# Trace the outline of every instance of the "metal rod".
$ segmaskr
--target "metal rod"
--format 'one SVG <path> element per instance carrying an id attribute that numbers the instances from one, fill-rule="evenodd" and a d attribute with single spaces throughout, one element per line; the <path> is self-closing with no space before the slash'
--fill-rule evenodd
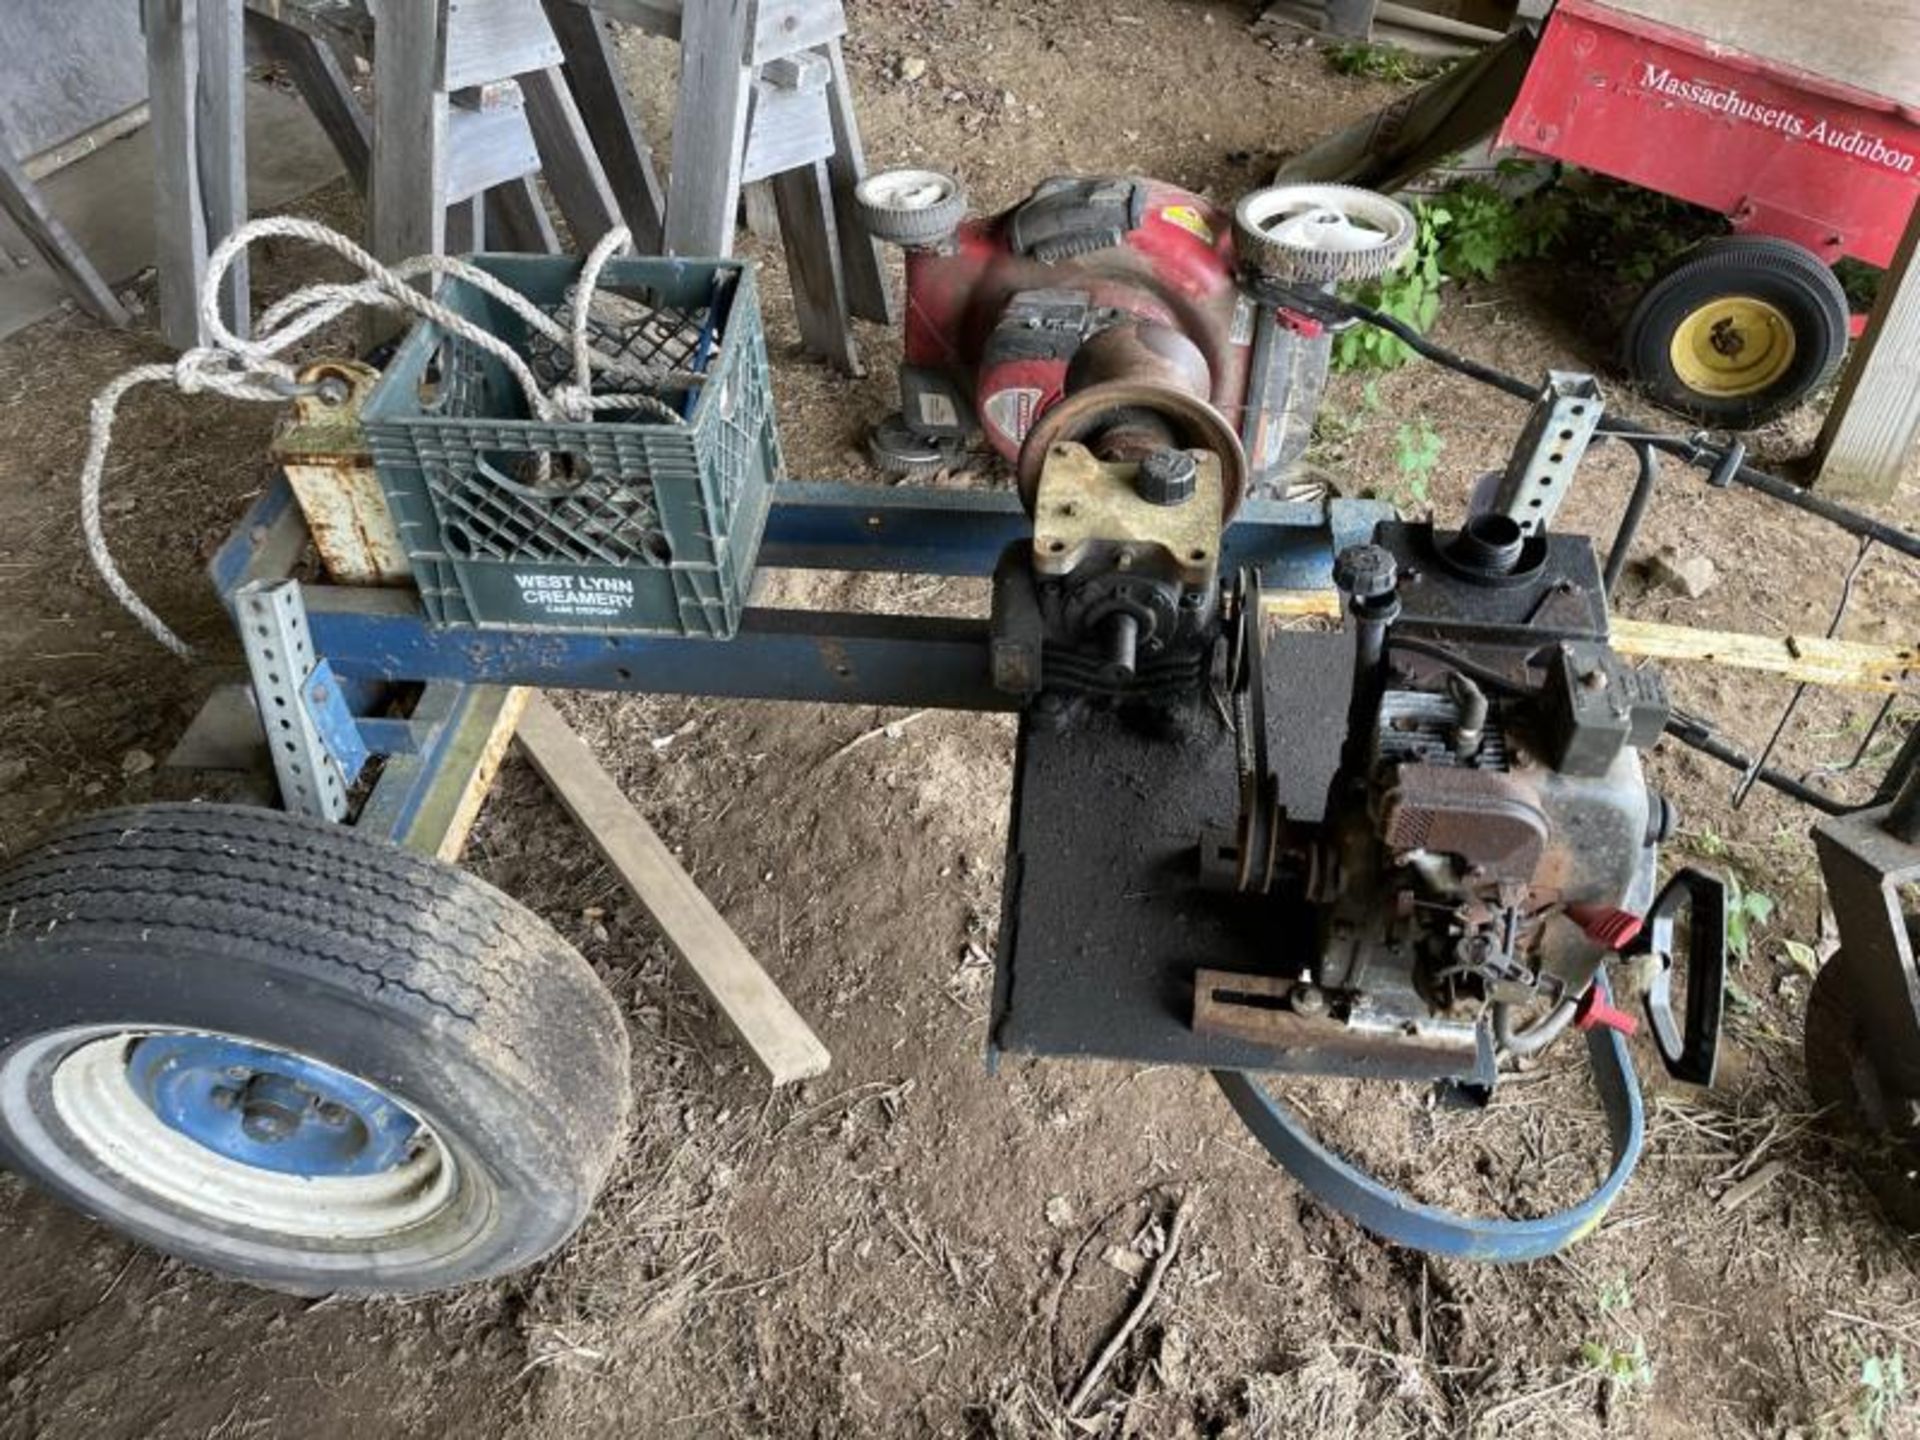
<path id="1" fill-rule="evenodd" d="M 1710 723 L 1677 711 L 1667 723 L 1666 733 L 1691 748 L 1743 773 L 1751 770 L 1758 782 L 1828 815 L 1845 815 L 1859 807 L 1850 806 L 1779 771 L 1766 767 L 1755 768 L 1752 759 L 1738 748 L 1720 739 Z"/>
<path id="2" fill-rule="evenodd" d="M 1659 455 L 1645 439 L 1630 442 L 1638 461 L 1638 475 L 1608 552 L 1603 575 L 1604 593 L 1611 599 L 1630 553 L 1631 548 L 1657 485 L 1659 474 Z"/>
<path id="3" fill-rule="evenodd" d="M 1766 766 L 1808 689 L 1808 682 L 1802 680 L 1795 688 L 1761 751 L 1748 771 L 1736 785 L 1731 797 L 1731 808 L 1737 810 L 1743 807 L 1760 770 Z M 1844 577 L 1842 591 L 1826 633 L 1826 638 L 1831 639 L 1836 635 L 1850 606 L 1857 579 L 1873 543 L 1870 538 L 1862 538 L 1853 563 Z"/>
<path id="4" fill-rule="evenodd" d="M 1288 303 L 1309 313 L 1358 320 L 1389 332 L 1423 357 L 1517 398 L 1532 401 L 1539 387 L 1431 342 L 1410 326 L 1385 313 L 1346 298 L 1317 292 L 1304 297 L 1292 291 Z M 1911 558 L 1920 559 L 1920 537 L 1838 504 L 1743 462 L 1727 477 L 1729 481 L 1756 490 L 1770 498 L 1821 518 L 1856 536 L 1869 538 Z M 1646 438 L 1649 433 L 1633 422 L 1610 418 L 1600 421 L 1601 434 L 1632 435 L 1690 465 L 1724 459 L 1725 449 L 1678 436 Z"/>

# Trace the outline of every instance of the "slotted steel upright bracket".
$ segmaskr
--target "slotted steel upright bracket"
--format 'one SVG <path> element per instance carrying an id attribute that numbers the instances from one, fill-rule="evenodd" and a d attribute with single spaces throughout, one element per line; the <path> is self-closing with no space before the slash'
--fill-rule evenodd
<path id="1" fill-rule="evenodd" d="M 336 822 L 345 817 L 350 776 L 346 763 L 328 746 L 320 719 L 309 705 L 308 687 L 317 667 L 299 582 L 284 580 L 243 584 L 233 594 L 234 614 L 241 634 L 261 722 L 266 732 L 283 803 L 289 812 Z M 335 685 L 322 702 L 338 699 Z"/>
<path id="2" fill-rule="evenodd" d="M 1491 509 L 1516 521 L 1524 535 L 1536 535 L 1546 530 L 1570 489 L 1578 465 L 1599 424 L 1604 408 L 1599 385 L 1590 374 L 1551 370 L 1496 489 Z"/>

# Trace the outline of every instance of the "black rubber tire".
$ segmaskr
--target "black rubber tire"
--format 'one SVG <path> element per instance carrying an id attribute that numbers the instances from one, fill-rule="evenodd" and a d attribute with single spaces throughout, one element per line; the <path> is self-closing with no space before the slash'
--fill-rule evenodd
<path id="1" fill-rule="evenodd" d="M 907 248 L 935 246 L 948 239 L 966 216 L 969 201 L 959 181 L 944 172 L 929 170 L 879 171 L 862 179 L 854 189 L 855 210 L 868 234 L 876 240 Z M 903 177 L 924 177 L 928 184 L 943 186 L 945 191 L 933 202 L 903 205 L 891 200 L 888 189 Z"/>
<path id="2" fill-rule="evenodd" d="M 159 805 L 99 813 L 68 825 L 0 870 L 0 1159 L 69 1203 L 152 1246 L 224 1274 L 293 1293 L 413 1293 L 479 1280 L 523 1267 L 563 1243 L 584 1218 L 622 1143 L 630 1097 L 627 1038 L 619 1009 L 581 955 L 535 914 L 473 875 L 340 828 L 257 807 Z M 94 1037 L 147 1027 L 224 1034 L 306 1055 L 380 1087 L 428 1123 L 454 1160 L 449 1199 L 414 1225 L 373 1241 L 296 1236 L 217 1218 L 139 1189 L 76 1138 L 51 1101 L 51 1076 L 60 1060 Z"/>
<path id="3" fill-rule="evenodd" d="M 1643 293 L 1629 318 L 1623 337 L 1623 364 L 1632 377 L 1657 404 L 1709 423 L 1739 430 L 1757 425 L 1797 405 L 1830 378 L 1843 359 L 1848 341 L 1849 307 L 1841 283 L 1825 263 L 1805 248 L 1773 237 L 1743 236 L 1711 240 L 1683 256 Z M 1795 352 L 1782 374 L 1763 388 L 1747 395 L 1713 395 L 1691 388 L 1674 369 L 1671 352 L 1673 338 L 1686 318 L 1713 299 L 1739 295 L 1765 300 L 1784 316 L 1793 333 Z"/>

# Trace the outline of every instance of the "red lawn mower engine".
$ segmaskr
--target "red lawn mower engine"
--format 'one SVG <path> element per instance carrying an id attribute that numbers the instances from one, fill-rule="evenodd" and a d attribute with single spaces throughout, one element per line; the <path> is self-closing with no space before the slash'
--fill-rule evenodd
<path id="1" fill-rule="evenodd" d="M 935 171 L 892 171 L 867 178 L 856 193 L 871 233 L 908 249 L 903 411 L 875 428 L 871 450 L 882 468 L 909 476 L 956 463 L 979 434 L 1012 465 L 1035 533 L 1003 556 L 994 582 L 992 659 L 996 684 L 1014 695 L 1094 696 L 1166 710 L 1197 695 L 1221 622 L 1219 563 L 1222 533 L 1247 494 L 1272 494 L 1306 445 L 1327 368 L 1331 340 L 1321 323 L 1283 308 L 1280 285 L 1327 284 L 1380 274 L 1398 261 L 1414 237 L 1413 217 L 1383 196 L 1342 186 L 1281 186 L 1252 192 L 1228 216 L 1198 195 L 1152 180 L 1127 177 L 1053 178 L 1005 214 L 968 221 L 958 182 Z"/>
<path id="2" fill-rule="evenodd" d="M 1198 195 L 1156 180 L 1116 176 L 1051 178 L 1002 215 L 969 219 L 959 182 L 939 172 L 908 170 L 871 175 L 857 190 L 861 213 L 872 235 L 907 248 L 907 300 L 901 412 L 876 427 L 871 443 L 876 463 L 895 474 L 922 474 L 957 462 L 978 435 L 1014 466 L 1030 509 L 1048 447 L 1061 441 L 1087 444 L 1102 461 L 1138 461 L 1167 446 L 1213 453 L 1220 461 L 1229 517 L 1245 493 L 1270 493 L 1306 446 L 1327 367 L 1331 339 L 1321 323 L 1259 300 L 1259 278 L 1330 283 L 1376 276 L 1398 262 L 1414 235 L 1406 210 L 1373 192 L 1332 185 L 1277 186 L 1250 193 L 1229 216 Z"/>

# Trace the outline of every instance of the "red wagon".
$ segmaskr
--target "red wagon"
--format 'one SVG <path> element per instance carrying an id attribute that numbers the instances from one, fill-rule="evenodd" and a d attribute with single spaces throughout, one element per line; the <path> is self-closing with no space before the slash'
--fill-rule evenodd
<path id="1" fill-rule="evenodd" d="M 1840 8 L 1801 0 L 1559 0 L 1498 134 L 1497 144 L 1566 162 L 1717 210 L 1729 218 L 1734 234 L 1691 251 L 1643 294 L 1627 326 L 1626 366 L 1657 400 L 1723 424 L 1749 425 L 1798 401 L 1834 373 L 1851 332 L 1847 299 L 1829 266 L 1844 255 L 1881 267 L 1890 261 L 1920 194 L 1920 7 L 1905 0 L 1866 0 Z"/>

